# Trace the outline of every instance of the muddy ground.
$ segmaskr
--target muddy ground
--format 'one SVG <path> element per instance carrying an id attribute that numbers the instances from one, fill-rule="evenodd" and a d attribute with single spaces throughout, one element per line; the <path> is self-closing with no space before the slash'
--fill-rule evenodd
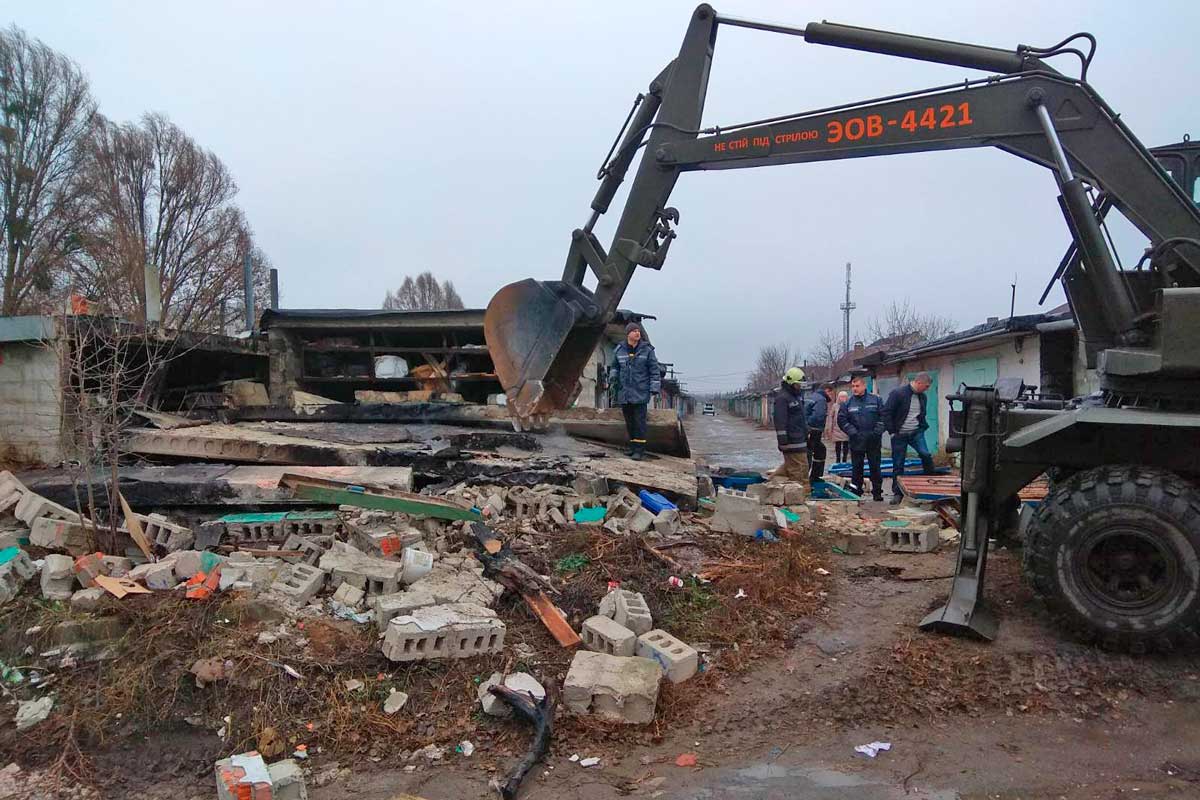
<path id="1" fill-rule="evenodd" d="M 816 615 L 797 618 L 781 646 L 745 671 L 716 681 L 695 679 L 677 689 L 702 694 L 669 724 L 582 738 L 567 722 L 549 757 L 527 781 L 521 798 L 598 800 L 630 796 L 685 800 L 804 798 L 980 798 L 1200 798 L 1200 658 L 1195 654 L 1132 659 L 1083 646 L 1055 628 L 1020 580 L 1019 551 L 997 550 L 990 562 L 989 592 L 1002 620 L 1001 637 L 991 645 L 919 633 L 914 624 L 945 597 L 955 553 L 949 548 L 929 556 L 831 555 L 826 607 Z M 506 723 L 503 747 L 487 740 L 487 731 L 471 725 L 478 750 L 469 758 L 450 752 L 439 765 L 405 762 L 387 750 L 339 761 L 316 751 L 310 758 L 309 797 L 313 800 L 392 800 L 405 793 L 432 800 L 496 797 L 488 781 L 510 769 L 528 734 L 518 723 Z M 98 756 L 97 769 L 125 769 L 136 778 L 129 794 L 111 787 L 98 796 L 182 800 L 216 796 L 205 755 L 213 749 L 213 734 L 179 725 Z M 774 465 L 773 437 L 733 418 L 689 419 L 689 438 L 698 452 L 714 464 L 760 469 Z M 854 753 L 854 746 L 874 741 L 890 741 L 892 748 L 873 759 Z M 599 756 L 601 765 L 584 769 L 569 758 Z M 697 766 L 676 766 L 680 754 L 695 754 Z"/>

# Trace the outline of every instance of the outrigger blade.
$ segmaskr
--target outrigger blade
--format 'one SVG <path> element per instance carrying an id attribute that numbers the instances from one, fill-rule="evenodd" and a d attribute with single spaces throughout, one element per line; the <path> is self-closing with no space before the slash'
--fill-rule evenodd
<path id="1" fill-rule="evenodd" d="M 994 640 L 998 632 L 999 623 L 994 615 L 983 603 L 980 597 L 980 583 L 973 574 L 960 574 L 955 577 L 948 600 L 945 605 L 926 616 L 921 622 L 919 627 L 923 630 L 976 638 L 988 641 Z"/>
<path id="2" fill-rule="evenodd" d="M 484 333 L 497 376 L 506 393 L 508 405 L 520 427 L 527 427 L 530 420 L 544 419 L 554 411 L 568 407 L 578 394 L 580 378 L 604 330 L 599 307 L 586 289 L 561 281 L 539 281 L 528 279 L 504 286 L 490 301 L 484 317 Z"/>

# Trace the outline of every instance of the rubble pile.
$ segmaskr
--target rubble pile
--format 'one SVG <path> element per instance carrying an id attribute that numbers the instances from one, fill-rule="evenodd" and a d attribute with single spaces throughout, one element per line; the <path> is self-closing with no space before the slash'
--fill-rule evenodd
<path id="1" fill-rule="evenodd" d="M 659 696 L 711 669 L 715 652 L 741 653 L 725 663 L 734 666 L 766 640 L 783 640 L 780 608 L 815 609 L 819 579 L 803 555 L 804 579 L 781 596 L 768 587 L 785 571 L 795 571 L 799 551 L 789 545 L 776 567 L 758 532 L 803 530 L 813 515 L 794 485 L 769 486 L 744 495 L 721 491 L 714 502 L 717 513 L 683 511 L 661 494 L 581 472 L 570 484 L 505 485 L 464 481 L 418 494 L 324 478 L 308 480 L 287 473 L 275 479 L 319 507 L 262 512 L 253 504 L 184 521 L 152 509 L 126 510 L 117 519 L 98 524 L 31 491 L 8 472 L 0 477 L 0 615 L 13 608 L 13 638 L 0 651 L 0 665 L 37 663 L 13 683 L 22 726 L 54 725 L 87 694 L 100 704 L 83 727 L 93 735 L 118 721 L 133 732 L 139 723 L 180 719 L 215 731 L 226 755 L 214 768 L 219 796 L 306 797 L 302 769 L 264 731 L 289 731 L 289 741 L 302 749 L 307 738 L 333 749 L 371 747 L 372 737 L 394 737 L 417 764 L 463 720 L 461 697 L 443 692 L 477 674 L 470 698 L 490 718 L 534 723 L 541 748 L 555 703 L 567 714 L 642 725 L 661 715 Z M 77 695 L 72 673 L 104 660 L 108 687 L 96 690 L 96 672 Z M 246 707 L 207 707 L 236 697 Z M 54 728 L 56 737 L 74 737 L 73 728 Z M 625 587 L 608 585 L 614 572 L 625 578 Z M 740 627 L 734 634 L 722 633 L 736 616 Z M 671 714 L 687 706 L 674 697 Z M 191 691 L 179 696 L 180 676 Z M 371 732 L 355 730 L 361 717 Z"/>

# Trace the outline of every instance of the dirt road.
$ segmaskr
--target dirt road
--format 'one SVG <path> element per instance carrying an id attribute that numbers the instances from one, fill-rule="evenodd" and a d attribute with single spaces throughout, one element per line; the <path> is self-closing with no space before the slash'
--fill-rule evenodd
<path id="1" fill-rule="evenodd" d="M 766 471 L 779 465 L 780 458 L 773 431 L 759 428 L 746 420 L 719 412 L 715 417 L 696 415 L 686 418 L 685 425 L 693 456 L 713 466 L 729 467 L 738 470 Z"/>

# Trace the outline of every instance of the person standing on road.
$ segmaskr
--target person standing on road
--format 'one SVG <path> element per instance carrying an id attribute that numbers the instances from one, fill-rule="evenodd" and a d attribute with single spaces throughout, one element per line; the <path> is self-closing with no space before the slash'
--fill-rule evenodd
<path id="1" fill-rule="evenodd" d="M 833 397 L 833 388 L 831 384 L 823 384 L 818 391 L 807 394 L 805 404 L 808 429 L 807 443 L 810 465 L 809 483 L 822 480 L 827 452 L 825 445 L 822 440 L 827 419 L 829 402 Z"/>
<path id="2" fill-rule="evenodd" d="M 808 424 L 805 413 L 804 394 L 801 385 L 804 379 L 803 369 L 795 366 L 788 369 L 775 393 L 774 404 L 774 422 L 777 438 L 778 447 L 783 457 L 783 464 L 771 474 L 771 479 L 777 481 L 792 481 L 807 485 L 809 474 L 809 466 L 807 458 Z"/>
<path id="3" fill-rule="evenodd" d="M 836 397 L 836 402 L 829 405 L 825 427 L 825 439 L 833 443 L 835 450 L 835 463 L 843 463 L 849 461 L 849 446 L 847 434 L 837 424 L 838 415 L 841 408 L 849 398 L 849 394 L 844 391 L 839 391 Z"/>
<path id="4" fill-rule="evenodd" d="M 652 396 L 661 392 L 661 370 L 653 345 L 643 341 L 640 327 L 636 322 L 626 324 L 626 341 L 616 345 L 610 369 L 610 382 L 616 386 L 616 402 L 621 406 L 625 421 L 629 440 L 628 455 L 636 461 L 645 458 L 647 427 L 647 406 Z"/>
<path id="5" fill-rule="evenodd" d="M 924 433 L 929 427 L 926 420 L 927 400 L 926 393 L 933 381 L 927 372 L 920 372 L 908 383 L 891 391 L 884 406 L 884 415 L 887 429 L 891 436 L 891 444 L 893 468 L 892 491 L 892 504 L 900 503 L 904 495 L 898 479 L 904 472 L 904 464 L 909 446 L 913 447 L 921 460 L 924 474 L 931 475 L 935 470 L 931 454 L 926 443 Z"/>
<path id="6" fill-rule="evenodd" d="M 876 395 L 867 392 L 866 379 L 861 376 L 855 376 L 851 383 L 852 396 L 842 405 L 838 415 L 838 425 L 847 434 L 852 464 L 852 479 L 854 491 L 861 496 L 864 492 L 864 459 L 869 463 L 872 483 L 872 500 L 882 501 L 881 444 L 884 427 L 883 401 Z"/>

